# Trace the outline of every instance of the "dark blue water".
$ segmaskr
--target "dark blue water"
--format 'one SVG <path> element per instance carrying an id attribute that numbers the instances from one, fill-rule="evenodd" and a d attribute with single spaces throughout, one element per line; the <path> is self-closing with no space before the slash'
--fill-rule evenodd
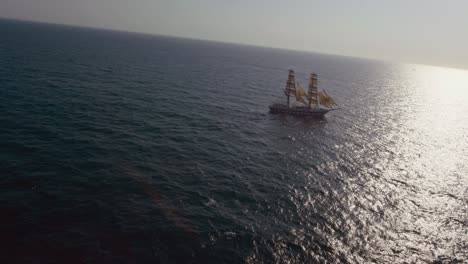
<path id="1" fill-rule="evenodd" d="M 351 58 L 144 35 L 1 20 L 0 25 L 0 225 L 2 263 L 399 263 L 463 263 L 468 257 L 468 72 L 427 66 L 395 64 Z M 294 68 L 299 81 L 305 84 L 311 71 L 319 73 L 319 86 L 333 96 L 342 109 L 331 113 L 322 121 L 268 114 L 269 103 L 284 100 L 282 90 L 289 68 Z"/>

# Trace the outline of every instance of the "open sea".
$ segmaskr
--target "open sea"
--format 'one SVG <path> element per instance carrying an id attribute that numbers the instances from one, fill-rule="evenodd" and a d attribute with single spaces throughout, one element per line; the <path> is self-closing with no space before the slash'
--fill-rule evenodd
<path id="1" fill-rule="evenodd" d="M 0 263 L 468 263 L 468 71 L 419 65 L 399 64 L 336 56 L 139 34 L 5 20 L 0 22 Z M 268 113 L 268 104 L 285 101 L 283 90 L 289 68 L 296 69 L 296 79 L 306 87 L 309 73 L 318 72 L 320 87 L 333 97 L 342 109 L 329 113 L 322 121 Z"/>

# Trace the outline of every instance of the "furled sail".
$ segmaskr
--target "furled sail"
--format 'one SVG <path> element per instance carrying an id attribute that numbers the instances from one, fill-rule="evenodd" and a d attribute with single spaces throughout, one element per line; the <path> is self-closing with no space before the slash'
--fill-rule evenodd
<path id="1" fill-rule="evenodd" d="M 312 73 L 309 80 L 308 94 L 307 95 L 309 106 L 313 104 L 317 105 L 318 107 L 318 97 L 317 78 L 317 74 L 313 73 Z"/>
<path id="2" fill-rule="evenodd" d="M 326 92 L 327 91 L 322 91 L 318 93 L 319 97 L 319 100 L 321 105 L 326 106 L 324 107 L 332 108 L 337 105 L 334 101 Z"/>
<path id="3" fill-rule="evenodd" d="M 296 101 L 303 103 L 303 104 L 307 104 L 307 103 L 304 99 L 307 95 L 300 84 L 301 83 L 297 83 L 296 97 Z"/>
<path id="4" fill-rule="evenodd" d="M 289 97 L 291 95 L 296 95 L 296 89 L 295 74 L 293 70 L 289 70 L 288 78 L 284 92 L 285 92 L 285 95 Z"/>

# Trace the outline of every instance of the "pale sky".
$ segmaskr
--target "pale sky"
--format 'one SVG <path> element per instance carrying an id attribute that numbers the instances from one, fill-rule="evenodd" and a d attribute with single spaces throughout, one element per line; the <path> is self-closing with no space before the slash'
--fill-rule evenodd
<path id="1" fill-rule="evenodd" d="M 389 60 L 465 68 L 468 69 L 468 0 L 276 0 L 0 0 L 0 17 L 131 31 L 256 45 Z"/>

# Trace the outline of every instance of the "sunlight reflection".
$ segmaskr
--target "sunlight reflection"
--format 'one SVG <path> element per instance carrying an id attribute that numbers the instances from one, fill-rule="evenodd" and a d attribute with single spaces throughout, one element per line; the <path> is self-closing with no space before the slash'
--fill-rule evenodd
<path id="1" fill-rule="evenodd" d="M 415 98 L 420 98 L 423 108 L 419 109 L 425 117 L 426 121 L 430 120 L 431 127 L 438 129 L 449 129 L 456 125 L 456 122 L 462 121 L 463 116 L 468 110 L 468 71 L 446 68 L 426 66 L 419 66 L 416 70 L 412 72 L 412 78 L 414 82 L 417 94 Z"/>
<path id="2" fill-rule="evenodd" d="M 404 114 L 406 121 L 404 125 L 414 132 L 408 135 L 414 138 L 414 140 L 419 141 L 433 142 L 432 146 L 437 146 L 434 151 L 440 152 L 453 150 L 463 144 L 463 138 L 467 131 L 464 131 L 468 125 L 465 117 L 468 116 L 468 71 L 445 68 L 425 66 L 418 66 L 416 69 L 408 71 L 410 87 L 406 87 L 410 98 L 406 103 L 411 110 Z"/>

